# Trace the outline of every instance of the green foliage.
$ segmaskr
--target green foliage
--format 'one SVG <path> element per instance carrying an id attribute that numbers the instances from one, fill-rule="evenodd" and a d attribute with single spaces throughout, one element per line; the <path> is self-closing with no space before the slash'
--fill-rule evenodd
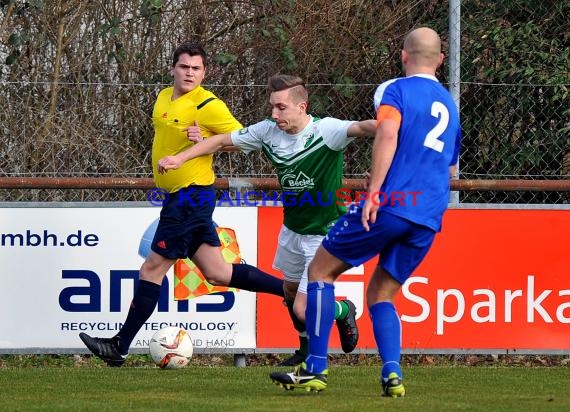
<path id="1" fill-rule="evenodd" d="M 376 84 L 401 74 L 400 51 L 404 34 L 416 26 L 430 25 L 442 34 L 445 54 L 449 51 L 448 4 L 437 0 L 385 2 L 336 0 L 204 1 L 125 0 L 120 2 L 71 0 L 63 2 L 0 0 L 4 43 L 2 75 L 3 85 L 0 103 L 4 111 L 5 137 L 0 153 L 0 168 L 5 174 L 36 173 L 86 176 L 100 173 L 149 175 L 149 148 L 152 137 L 151 107 L 158 90 L 173 79 L 168 74 L 171 52 L 180 41 L 193 39 L 201 41 L 217 66 L 208 71 L 206 81 L 245 125 L 267 116 L 266 81 L 271 74 L 283 72 L 299 75 L 310 85 L 310 109 L 315 115 L 352 119 L 373 118 L 372 97 Z M 570 1 L 503 0 L 461 0 L 461 113 L 464 141 L 460 164 L 462 178 L 502 177 L 567 178 L 570 150 L 568 117 L 570 119 L 570 31 L 568 27 Z M 261 157 L 231 155 L 229 161 L 216 164 L 219 175 L 271 175 L 275 170 Z M 346 175 L 360 174 L 369 162 L 369 141 L 348 146 Z M 26 130 L 45 130 L 45 145 L 38 149 L 38 137 Z M 46 108 L 56 109 L 50 131 L 45 126 Z M 437 75 L 447 85 L 448 60 Z M 118 89 L 117 84 L 143 84 L 145 88 Z M 534 201 L 551 201 L 549 194 L 534 194 Z M 42 160 L 23 162 L 19 159 L 32 159 L 31 153 L 41 153 Z M 57 66 L 61 82 L 51 90 Z M 58 39 L 58 27 L 64 22 L 63 38 Z M 90 130 L 88 137 L 81 130 Z"/>
<path id="2" fill-rule="evenodd" d="M 143 0 L 140 11 L 141 15 L 152 23 L 157 23 L 160 19 L 160 14 L 162 11 L 162 0 Z"/>
<path id="3" fill-rule="evenodd" d="M 354 94 L 355 88 L 354 86 L 355 82 L 351 77 L 346 76 L 342 76 L 334 79 L 333 83 L 336 91 L 338 91 L 343 98 L 352 98 Z"/>
<path id="4" fill-rule="evenodd" d="M 568 92 L 567 86 L 570 82 L 570 33 L 564 29 L 566 17 L 570 12 L 570 2 L 540 2 L 503 0 L 479 2 L 479 8 L 464 9 L 462 41 L 462 60 L 470 63 L 462 65 L 462 79 L 482 84 L 475 86 L 463 86 L 461 96 L 465 138 L 461 169 L 465 173 L 503 175 L 549 175 L 556 176 L 562 173 L 562 155 L 570 150 L 570 143 L 567 133 L 563 132 L 568 117 L 564 113 L 567 109 Z M 505 86 L 485 86 L 485 84 Z"/>
<path id="5" fill-rule="evenodd" d="M 217 64 L 221 66 L 225 66 L 235 62 L 238 60 L 238 56 L 234 54 L 228 53 L 219 53 L 214 56 L 213 56 L 212 60 Z"/>
<path id="6" fill-rule="evenodd" d="M 264 26 L 260 29 L 260 33 L 267 43 L 273 45 L 273 48 L 277 49 L 281 58 L 285 70 L 292 71 L 298 67 L 298 64 L 296 54 L 296 49 L 292 43 L 291 34 L 295 29 L 296 24 L 294 17 L 281 13 L 269 16 L 264 22 Z M 278 1 L 274 4 L 279 4 L 283 2 Z"/>
<path id="7" fill-rule="evenodd" d="M 289 44 L 287 44 L 287 45 L 283 47 L 281 53 L 283 58 L 285 62 L 285 69 L 288 71 L 292 71 L 296 69 L 298 65 L 293 47 Z"/>
<path id="8" fill-rule="evenodd" d="M 309 108 L 310 112 L 318 116 L 319 117 L 323 117 L 327 116 L 330 112 L 335 103 L 329 95 L 316 93 L 311 93 L 309 96 Z"/>
<path id="9" fill-rule="evenodd" d="M 32 13 L 45 11 L 47 6 L 45 0 L 29 0 L 25 1 L 5 0 L 1 0 L 0 6 L 7 6 L 11 4 L 15 5 L 15 10 L 17 15 L 22 16 Z"/>
<path id="10" fill-rule="evenodd" d="M 21 45 L 23 43 L 20 35 L 16 33 L 14 33 L 10 35 L 8 39 L 8 44 L 12 46 L 17 47 Z"/>
<path id="11" fill-rule="evenodd" d="M 115 52 L 110 55 L 109 57 L 115 59 L 116 62 L 120 64 L 125 62 L 127 57 L 127 53 L 123 46 L 119 43 L 115 43 Z"/>
<path id="12" fill-rule="evenodd" d="M 102 37 L 114 37 L 119 36 L 121 32 L 120 28 L 121 22 L 121 18 L 117 16 L 111 18 L 108 22 L 102 24 L 99 28 L 99 32 Z"/>
<path id="13" fill-rule="evenodd" d="M 17 61 L 18 57 L 20 54 L 19 50 L 15 49 L 17 50 L 12 50 L 5 60 L 5 64 L 9 66 L 14 64 Z"/>

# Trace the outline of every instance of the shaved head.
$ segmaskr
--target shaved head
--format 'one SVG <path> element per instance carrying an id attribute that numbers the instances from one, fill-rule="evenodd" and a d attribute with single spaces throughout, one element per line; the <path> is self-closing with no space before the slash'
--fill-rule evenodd
<path id="1" fill-rule="evenodd" d="M 405 64 L 420 67 L 429 67 L 435 69 L 441 64 L 443 57 L 441 50 L 441 40 L 437 32 L 427 27 L 422 27 L 412 31 L 405 37 L 403 49 L 406 55 L 406 60 Z"/>

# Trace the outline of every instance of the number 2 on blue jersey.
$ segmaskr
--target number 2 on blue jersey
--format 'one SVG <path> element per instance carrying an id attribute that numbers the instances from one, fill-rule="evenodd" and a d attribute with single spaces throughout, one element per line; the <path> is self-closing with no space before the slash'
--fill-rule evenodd
<path id="1" fill-rule="evenodd" d="M 445 131 L 448 125 L 449 121 L 449 113 L 447 107 L 442 103 L 438 101 L 432 102 L 431 111 L 431 116 L 439 119 L 437 123 L 427 134 L 424 141 L 424 146 L 432 149 L 440 153 L 443 151 L 444 146 L 444 142 L 438 139 Z"/>

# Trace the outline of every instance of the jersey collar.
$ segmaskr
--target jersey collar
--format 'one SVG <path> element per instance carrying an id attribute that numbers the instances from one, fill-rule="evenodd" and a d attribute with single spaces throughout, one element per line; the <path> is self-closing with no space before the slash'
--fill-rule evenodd
<path id="1" fill-rule="evenodd" d="M 437 82 L 439 82 L 439 81 L 435 76 L 427 74 L 415 74 L 407 77 L 419 77 L 428 79 L 433 80 Z"/>

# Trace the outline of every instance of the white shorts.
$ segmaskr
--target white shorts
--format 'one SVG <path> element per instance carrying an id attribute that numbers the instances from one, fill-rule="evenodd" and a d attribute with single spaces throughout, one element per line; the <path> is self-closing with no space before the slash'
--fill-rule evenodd
<path id="1" fill-rule="evenodd" d="M 307 293 L 308 274 L 308 267 L 323 239 L 325 235 L 302 235 L 295 232 L 282 225 L 278 240 L 278 245 L 273 264 L 273 268 L 283 272 L 285 280 L 295 283 L 299 283 L 298 292 L 305 294 Z"/>

